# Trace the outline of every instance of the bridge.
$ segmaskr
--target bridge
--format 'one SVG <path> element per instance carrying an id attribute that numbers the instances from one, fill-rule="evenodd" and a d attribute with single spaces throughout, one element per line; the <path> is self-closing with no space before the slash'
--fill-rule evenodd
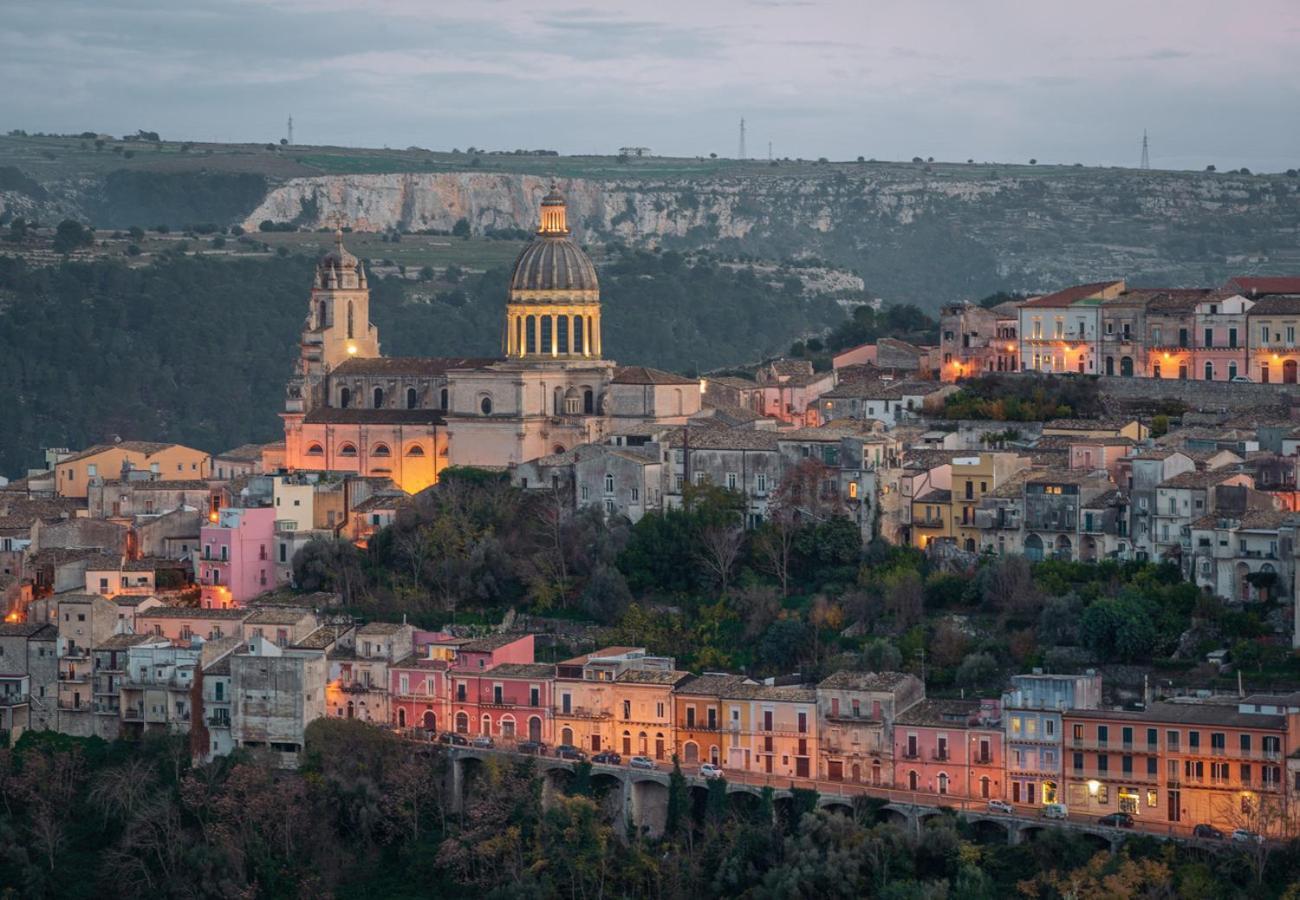
<path id="1" fill-rule="evenodd" d="M 862 797 L 886 801 L 878 813 L 887 820 L 918 835 L 929 819 L 955 814 L 964 819 L 981 838 L 1017 844 L 1051 828 L 1064 828 L 1093 837 L 1100 849 L 1116 850 L 1132 830 L 1100 825 L 1096 820 L 1083 818 L 1053 819 L 1017 812 L 1006 814 L 987 809 L 987 802 L 832 781 L 801 779 L 773 779 L 760 773 L 729 773 L 725 780 L 728 802 L 736 809 L 757 812 L 764 790 L 771 789 L 776 815 L 789 815 L 797 789 L 817 792 L 817 807 L 852 817 Z M 648 838 L 662 835 L 666 822 L 671 771 L 663 768 L 642 769 L 621 765 L 591 764 L 591 782 L 608 820 L 617 824 L 626 824 Z M 543 805 L 548 805 L 571 784 L 577 762 L 556 757 L 521 754 L 510 749 L 439 745 L 449 757 L 448 787 L 453 811 L 463 809 L 470 783 L 481 766 L 492 759 L 534 760 L 543 783 Z M 683 771 L 689 793 L 698 801 L 709 791 L 709 779 Z M 1139 828 L 1135 829 L 1165 839 L 1183 837 L 1165 830 Z"/>

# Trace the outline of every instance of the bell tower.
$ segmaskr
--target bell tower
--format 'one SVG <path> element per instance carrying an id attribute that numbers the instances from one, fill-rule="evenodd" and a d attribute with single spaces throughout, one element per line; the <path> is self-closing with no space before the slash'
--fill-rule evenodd
<path id="1" fill-rule="evenodd" d="M 332 370 L 350 358 L 373 358 L 381 355 L 377 330 L 369 319 L 369 289 L 364 264 L 344 247 L 342 230 L 335 231 L 333 248 L 322 257 L 317 266 L 310 297 L 310 306 L 301 337 L 300 354 L 294 377 L 288 385 L 286 412 L 305 412 L 324 403 L 323 389 L 326 376 Z"/>

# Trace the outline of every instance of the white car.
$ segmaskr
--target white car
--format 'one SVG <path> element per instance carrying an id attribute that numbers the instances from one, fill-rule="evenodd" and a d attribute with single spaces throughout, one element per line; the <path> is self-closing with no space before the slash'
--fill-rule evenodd
<path id="1" fill-rule="evenodd" d="M 657 769 L 655 761 L 648 756 L 638 755 L 630 758 L 628 763 L 630 767 L 641 769 Z"/>
<path id="2" fill-rule="evenodd" d="M 1245 843 L 1249 842 L 1262 843 L 1264 838 L 1257 833 L 1245 828 L 1236 828 L 1231 834 L 1231 839 L 1236 842 L 1241 842 Z"/>
<path id="3" fill-rule="evenodd" d="M 704 778 L 709 779 L 719 778 L 723 777 L 723 770 L 717 765 L 710 763 L 705 763 L 700 766 L 699 775 Z"/>
<path id="4" fill-rule="evenodd" d="M 989 801 L 987 804 L 988 811 L 1006 814 L 1014 814 L 1014 807 L 1009 803 L 1002 800 L 995 799 Z"/>

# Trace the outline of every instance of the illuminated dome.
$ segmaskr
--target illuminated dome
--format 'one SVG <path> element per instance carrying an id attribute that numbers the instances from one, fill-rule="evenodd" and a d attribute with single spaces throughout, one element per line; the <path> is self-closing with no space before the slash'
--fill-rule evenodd
<path id="1" fill-rule="evenodd" d="M 570 239 L 570 230 L 566 224 L 566 208 L 563 196 L 554 187 L 541 202 L 541 224 L 534 238 L 521 253 L 515 263 L 510 282 L 510 291 L 534 292 L 549 291 L 580 292 L 596 292 L 599 288 L 595 268 L 587 254 Z"/>
<path id="2" fill-rule="evenodd" d="M 316 288 L 355 289 L 366 287 L 366 279 L 363 264 L 343 246 L 343 231 L 335 230 L 335 245 L 318 262 L 316 277 Z"/>
<path id="3" fill-rule="evenodd" d="M 595 268 L 587 254 L 572 241 L 566 221 L 565 199 L 554 186 L 541 202 L 541 223 L 535 235 L 516 260 L 510 281 L 503 349 L 508 357 L 537 360 L 545 358 L 592 358 L 600 355 L 600 319 L 599 286 Z"/>

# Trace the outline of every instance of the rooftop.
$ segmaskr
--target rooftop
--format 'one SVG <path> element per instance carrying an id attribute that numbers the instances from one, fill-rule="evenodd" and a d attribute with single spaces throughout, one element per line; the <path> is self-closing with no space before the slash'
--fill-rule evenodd
<path id="1" fill-rule="evenodd" d="M 503 663 L 489 669 L 484 673 L 486 677 L 494 678 L 498 677 L 507 678 L 547 679 L 553 678 L 555 674 L 555 666 L 551 664 L 535 663 Z"/>
<path id="2" fill-rule="evenodd" d="M 617 367 L 612 380 L 613 384 L 691 385 L 698 387 L 699 379 L 693 379 L 673 373 L 653 368 L 642 366 Z"/>
<path id="3" fill-rule="evenodd" d="M 628 669 L 619 674 L 616 680 L 621 683 L 661 685 L 675 685 L 690 677 L 691 673 L 678 670 L 636 669 Z"/>
<path id="4" fill-rule="evenodd" d="M 530 636 L 529 634 L 522 632 L 512 632 L 494 634 L 478 638 L 470 639 L 459 643 L 458 649 L 463 652 L 491 652 Z"/>
<path id="5" fill-rule="evenodd" d="M 398 634 L 405 628 L 410 627 L 399 623 L 381 622 L 370 622 L 360 627 L 357 631 L 358 635 L 373 636 L 389 636 Z"/>
<path id="6" fill-rule="evenodd" d="M 1209 470 L 1196 470 L 1181 473 L 1163 481 L 1156 487 L 1160 488 L 1204 488 L 1219 484 L 1232 478 L 1244 475 L 1249 478 L 1247 474 L 1229 467 Z"/>
<path id="7" fill-rule="evenodd" d="M 979 727 L 978 718 L 982 705 L 978 699 L 965 700 L 959 699 L 927 699 L 911 707 L 896 717 L 896 725 L 926 726 L 940 726 L 960 728 Z"/>
<path id="8" fill-rule="evenodd" d="M 137 618 L 142 619 L 160 618 L 167 619 L 191 618 L 198 619 L 215 619 L 235 621 L 242 621 L 252 613 L 250 609 L 208 609 L 192 607 L 183 607 L 161 606 L 149 609 L 137 614 Z"/>
<path id="9" fill-rule="evenodd" d="M 216 458 L 227 460 L 246 461 L 257 461 L 261 459 L 264 444 L 248 443 L 216 455 Z"/>
<path id="10" fill-rule="evenodd" d="M 167 639 L 157 635 L 145 634 L 115 634 L 93 646 L 92 650 L 116 650 L 125 649 L 145 643 L 156 642 L 166 642 Z"/>
<path id="11" fill-rule="evenodd" d="M 255 610 L 245 621 L 249 625 L 295 625 L 305 617 L 313 615 L 311 611 L 303 608 L 285 607 L 263 608 Z"/>
<path id="12" fill-rule="evenodd" d="M 1206 725 L 1273 730 L 1283 730 L 1286 724 L 1285 716 L 1239 712 L 1233 697 L 1233 703 L 1156 702 L 1149 705 L 1146 710 L 1069 710 L 1064 714 L 1070 718 L 1169 723 L 1173 724 Z"/>
<path id="13" fill-rule="evenodd" d="M 691 450 L 709 449 L 724 450 L 773 451 L 777 450 L 778 432 L 748 428 L 729 428 L 712 425 L 694 425 L 677 431 L 668 437 L 668 445 L 673 448 L 683 448 L 689 446 Z"/>
<path id="14" fill-rule="evenodd" d="M 1026 301 L 1020 304 L 1022 308 L 1053 307 L 1068 307 L 1079 301 L 1098 298 L 1097 296 L 1120 282 L 1113 280 L 1083 284 L 1071 287 Z"/>
<path id="15" fill-rule="evenodd" d="M 834 673 L 817 684 L 818 689 L 836 690 L 891 691 L 914 677 L 906 673 L 898 672 L 859 672 L 843 670 Z"/>
<path id="16" fill-rule="evenodd" d="M 749 683 L 741 683 L 725 691 L 723 696 L 728 699 L 741 699 L 764 700 L 780 702 L 816 703 L 816 689 L 810 685 L 797 685 L 779 686 Z"/>
<path id="17" fill-rule="evenodd" d="M 483 368 L 500 360 L 494 358 L 458 357 L 387 357 L 359 358 L 353 357 L 339 364 L 331 373 L 340 377 L 361 376 L 396 376 L 431 377 L 441 376 L 451 370 L 476 369 Z"/>

